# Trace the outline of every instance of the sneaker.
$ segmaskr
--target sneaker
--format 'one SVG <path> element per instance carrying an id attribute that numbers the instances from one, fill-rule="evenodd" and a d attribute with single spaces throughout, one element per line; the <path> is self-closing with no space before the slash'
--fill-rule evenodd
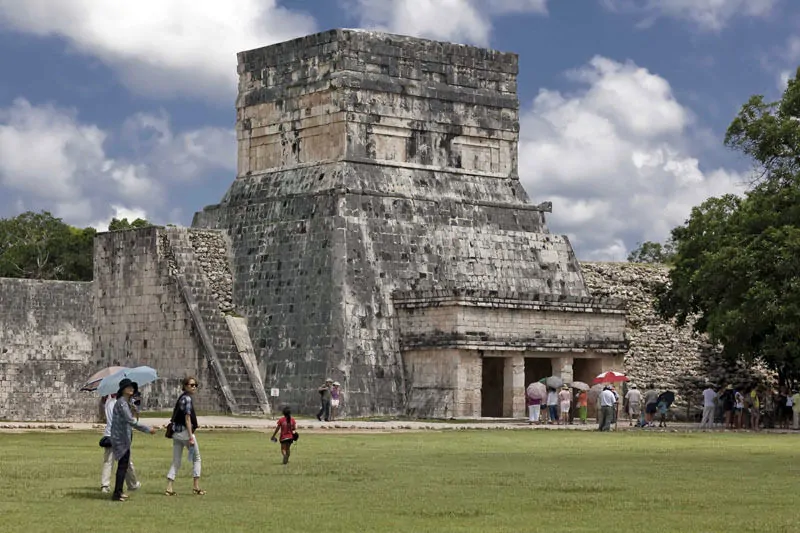
<path id="1" fill-rule="evenodd" d="M 131 491 L 134 491 L 140 489 L 141 487 L 141 482 L 138 482 L 134 485 L 129 487 L 130 492 Z"/>
<path id="2" fill-rule="evenodd" d="M 110 488 L 107 486 L 102 486 L 101 488 L 101 492 L 104 493 L 108 493 L 110 492 Z"/>
<path id="3" fill-rule="evenodd" d="M 317 421 L 322 421 L 322 419 L 320 415 L 318 415 L 315 417 L 319 420 Z"/>

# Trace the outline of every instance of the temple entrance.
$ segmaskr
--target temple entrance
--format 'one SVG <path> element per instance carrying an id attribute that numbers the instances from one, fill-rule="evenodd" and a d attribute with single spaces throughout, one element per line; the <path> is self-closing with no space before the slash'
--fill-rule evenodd
<path id="1" fill-rule="evenodd" d="M 525 387 L 534 382 L 552 375 L 552 364 L 550 358 L 525 358 Z"/>
<path id="2" fill-rule="evenodd" d="M 481 417 L 503 417 L 503 399 L 504 367 L 505 359 L 501 357 L 482 357 L 482 364 L 481 408 Z"/>

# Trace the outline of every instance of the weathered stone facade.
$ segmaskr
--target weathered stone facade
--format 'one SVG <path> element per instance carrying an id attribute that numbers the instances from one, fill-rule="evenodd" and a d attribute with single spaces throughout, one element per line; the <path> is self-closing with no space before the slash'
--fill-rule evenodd
<path id="1" fill-rule="evenodd" d="M 0 278 L 0 420 L 92 420 L 97 414 L 97 398 L 78 390 L 92 372 L 94 361 L 92 355 L 92 326 L 93 314 L 91 292 L 93 284 L 50 281 L 43 281 Z"/>
<path id="2" fill-rule="evenodd" d="M 335 30 L 239 54 L 239 97 L 237 101 L 238 175 L 221 202 L 196 214 L 192 228 L 148 228 L 97 235 L 95 246 L 95 280 L 89 285 L 0 280 L 0 382 L 1 418 L 82 419 L 95 416 L 95 396 L 76 392 L 86 377 L 105 365 L 156 366 L 162 379 L 143 390 L 145 409 L 171 409 L 182 377 L 193 373 L 203 385 L 196 400 L 201 411 L 269 413 L 266 389 L 279 388 L 281 402 L 303 413 L 317 410 L 317 386 L 328 376 L 343 383 L 342 415 L 401 414 L 443 417 L 522 416 L 525 385 L 549 374 L 588 382 L 605 369 L 627 370 L 637 383 L 653 382 L 689 398 L 707 376 L 718 383 L 749 379 L 758 369 L 725 367 L 707 342 L 658 319 L 652 308 L 652 288 L 667 275 L 663 268 L 628 264 L 579 264 L 566 237 L 549 233 L 545 220 L 550 204 L 532 205 L 517 176 L 518 104 L 516 93 L 517 56 L 479 48 L 355 30 Z"/>
<path id="3" fill-rule="evenodd" d="M 129 366 L 148 365 L 158 369 L 160 379 L 144 391 L 144 407 L 152 409 L 171 409 L 180 390 L 180 382 L 186 375 L 195 375 L 202 385 L 195 398 L 199 410 L 230 412 L 263 412 L 264 396 L 259 400 L 244 362 L 223 311 L 230 312 L 230 272 L 225 259 L 228 255 L 225 238 L 220 232 L 197 232 L 179 228 L 150 228 L 98 234 L 95 244 L 94 301 L 95 315 L 94 354 L 103 366 L 118 365 Z"/>
<path id="4" fill-rule="evenodd" d="M 539 302 L 543 325 L 551 303 L 561 298 L 589 298 L 567 237 L 549 234 L 543 217 L 550 204 L 531 205 L 517 175 L 518 103 L 516 92 L 517 56 L 479 48 L 363 31 L 335 30 L 239 54 L 239 97 L 237 101 L 238 175 L 222 202 L 195 215 L 194 226 L 227 230 L 232 240 L 234 261 L 233 303 L 247 317 L 260 363 L 266 367 L 265 381 L 281 389 L 282 399 L 309 409 L 316 403 L 314 390 L 327 375 L 343 383 L 347 414 L 401 413 L 409 408 L 422 415 L 437 414 L 448 393 L 428 388 L 427 397 L 410 405 L 409 394 L 420 397 L 419 376 L 408 370 L 393 295 L 411 291 L 457 291 L 504 292 L 508 301 L 500 305 L 521 324 L 533 324 L 538 319 L 515 317 L 532 311 L 515 309 L 523 294 L 553 295 Z M 624 315 L 609 319 L 610 338 L 577 321 L 569 351 L 559 354 L 556 371 L 571 374 L 571 353 L 584 354 L 595 346 L 614 353 L 623 351 Z M 524 368 L 524 351 L 541 356 L 549 340 L 529 335 L 510 348 L 516 367 Z M 483 343 L 502 346 L 506 333 L 498 326 L 456 359 L 482 358 Z M 524 389 L 524 375 L 483 389 L 517 391 Z M 491 412 L 519 414 L 525 406 L 497 399 Z M 477 408 L 457 402 L 454 414 L 473 416 Z M 423 352 L 447 348 L 434 343 L 412 347 Z M 619 305 L 612 302 L 593 302 L 595 308 Z"/>
<path id="5" fill-rule="evenodd" d="M 772 382 L 776 377 L 762 364 L 730 363 L 721 357 L 718 349 L 709 342 L 706 336 L 693 333 L 691 324 L 680 327 L 659 317 L 654 307 L 656 286 L 668 281 L 668 267 L 664 265 L 621 263 L 599 263 L 585 262 L 581 264 L 587 286 L 595 297 L 616 298 L 626 301 L 628 313 L 626 333 L 630 344 L 624 360 L 624 367 L 631 379 L 641 387 L 653 384 L 662 390 L 676 391 L 676 415 L 685 416 L 688 405 L 701 410 L 702 404 L 701 392 L 707 380 L 717 387 L 727 385 L 746 386 L 754 382 Z"/>

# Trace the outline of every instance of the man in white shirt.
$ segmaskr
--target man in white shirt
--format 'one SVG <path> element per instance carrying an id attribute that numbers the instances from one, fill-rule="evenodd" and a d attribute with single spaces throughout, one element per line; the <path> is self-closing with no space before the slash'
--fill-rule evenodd
<path id="1" fill-rule="evenodd" d="M 115 395 L 113 394 L 108 396 L 104 406 L 104 410 L 107 423 L 101 443 L 105 441 L 109 444 L 104 447 L 104 459 L 101 474 L 101 491 L 107 494 L 110 490 L 111 475 L 114 459 L 110 439 L 113 416 L 113 411 L 117 400 Z M 141 483 L 137 481 L 135 470 L 132 462 L 130 462 L 129 467 L 126 473 L 126 480 L 129 490 L 136 490 L 141 487 Z"/>
<path id="2" fill-rule="evenodd" d="M 703 391 L 704 404 L 703 413 L 700 428 L 712 428 L 717 394 L 710 385 Z"/>
<path id="3" fill-rule="evenodd" d="M 635 419 L 638 424 L 641 412 L 642 393 L 638 389 L 636 385 L 632 385 L 625 397 L 625 402 L 627 406 L 627 410 L 629 417 L 629 425 L 633 426 Z"/>
<path id="4" fill-rule="evenodd" d="M 610 431 L 610 429 L 614 414 L 615 396 L 610 387 L 611 386 L 605 386 L 599 397 L 600 412 L 598 419 L 599 424 L 598 431 Z"/>

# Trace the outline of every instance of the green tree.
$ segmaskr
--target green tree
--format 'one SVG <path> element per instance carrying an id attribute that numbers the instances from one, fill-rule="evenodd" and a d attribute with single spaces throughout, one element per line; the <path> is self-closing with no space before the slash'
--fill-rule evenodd
<path id="1" fill-rule="evenodd" d="M 90 281 L 92 277 L 92 269 L 93 239 L 96 232 L 93 228 L 80 229 L 71 227 L 48 212 L 41 213 L 27 212 L 13 218 L 0 219 L 0 276 L 6 277 L 79 281 Z"/>
<path id="2" fill-rule="evenodd" d="M 638 244 L 637 248 L 630 252 L 627 258 L 628 262 L 639 263 L 669 263 L 674 255 L 674 245 L 670 240 L 665 244 L 650 241 L 646 241 Z"/>
<path id="3" fill-rule="evenodd" d="M 148 227 L 152 225 L 150 222 L 145 219 L 139 218 L 135 219 L 133 222 L 129 222 L 127 218 L 119 219 L 113 218 L 109 224 L 108 231 L 116 231 L 139 228 Z"/>
<path id="4" fill-rule="evenodd" d="M 723 353 L 731 359 L 761 357 L 777 371 L 782 382 L 794 382 L 800 375 L 800 120 L 800 84 L 797 77 L 790 82 L 780 102 L 764 103 L 762 96 L 751 97 L 729 127 L 725 141 L 726 145 L 742 152 L 753 160 L 756 179 L 743 197 L 731 195 L 709 199 L 693 209 L 687 223 L 672 230 L 675 254 L 668 284 L 660 289 L 657 306 L 664 317 L 675 317 L 680 324 L 693 318 L 695 328 L 723 346 Z"/>

